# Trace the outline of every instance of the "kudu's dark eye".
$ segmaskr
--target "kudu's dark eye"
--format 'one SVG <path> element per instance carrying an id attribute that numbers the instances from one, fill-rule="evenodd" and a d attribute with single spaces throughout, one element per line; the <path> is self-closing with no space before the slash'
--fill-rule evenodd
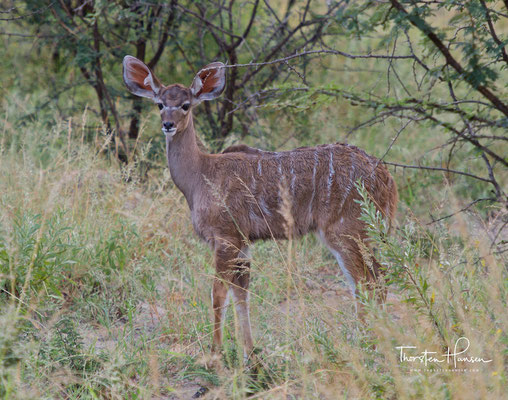
<path id="1" fill-rule="evenodd" d="M 185 103 L 182 105 L 182 109 L 185 111 L 187 111 L 189 109 L 190 105 L 189 103 Z"/>
<path id="2" fill-rule="evenodd" d="M 161 110 L 162 110 L 164 106 L 163 105 L 162 103 L 157 103 L 157 105 L 160 111 Z"/>

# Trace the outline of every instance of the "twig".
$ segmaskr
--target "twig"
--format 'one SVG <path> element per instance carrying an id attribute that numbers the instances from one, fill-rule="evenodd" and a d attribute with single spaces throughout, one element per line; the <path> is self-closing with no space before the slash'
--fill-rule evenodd
<path id="1" fill-rule="evenodd" d="M 480 0 L 480 3 L 484 9 L 487 22 L 491 35 L 492 38 L 498 46 L 500 46 L 502 57 L 505 62 L 508 63 L 508 55 L 506 52 L 504 45 L 499 38 L 496 33 L 493 25 L 489 11 L 489 10 L 486 5 L 484 0 Z"/>
<path id="2" fill-rule="evenodd" d="M 408 120 L 398 131 L 385 152 L 382 157 L 379 158 L 377 163 L 373 171 L 375 171 L 380 162 L 382 162 L 391 149 L 398 138 L 402 132 L 413 120 Z"/>
<path id="3" fill-rule="evenodd" d="M 408 165 L 396 163 L 392 162 L 384 161 L 385 164 L 403 168 L 412 169 L 416 169 L 436 171 L 441 171 L 470 177 L 485 182 L 491 183 L 493 182 L 489 179 L 472 174 L 466 172 L 448 169 L 449 168 L 436 167 L 432 167 L 413 165 Z"/>
<path id="4" fill-rule="evenodd" d="M 495 202 L 497 198 L 480 198 L 471 202 L 467 205 L 461 209 L 448 215 L 441 217 L 437 219 L 432 218 L 431 222 L 426 223 L 426 225 L 431 225 L 435 223 L 451 217 L 462 212 L 466 211 L 474 205 L 480 202 L 484 201 L 488 201 Z"/>
<path id="5" fill-rule="evenodd" d="M 236 64 L 225 65 L 223 68 L 246 67 L 256 67 L 275 64 L 284 63 L 295 58 L 297 58 L 309 55 L 324 54 L 342 55 L 348 58 L 355 59 L 412 59 L 414 56 L 406 55 L 401 55 L 395 56 L 385 55 L 363 54 L 352 54 L 348 53 L 338 50 L 324 50 L 316 50 L 304 51 L 286 57 L 265 62 L 256 63 Z"/>
<path id="6" fill-rule="evenodd" d="M 496 243 L 497 239 L 500 235 L 501 233 L 508 224 L 508 218 L 502 225 L 501 227 L 493 238 L 492 241 L 490 248 L 492 249 Z"/>
<path id="7" fill-rule="evenodd" d="M 494 175 L 492 166 L 488 158 L 485 154 L 486 153 L 482 153 L 482 157 L 486 164 L 491 181 L 496 191 L 496 195 L 499 200 L 501 201 L 504 193 L 503 192 L 500 187 L 499 184 L 495 178 Z"/>
<path id="8" fill-rule="evenodd" d="M 53 6 L 56 2 L 56 0 L 55 0 L 48 5 L 42 8 L 36 10 L 16 17 L 8 18 L 0 18 L 0 21 L 11 21 L 18 20 L 29 17 L 33 15 L 39 14 L 45 11 Z M 17 8 L 14 7 L 7 11 L 9 12 L 13 11 Z"/>
<path id="9" fill-rule="evenodd" d="M 49 35 L 35 34 L 37 35 L 29 34 L 25 34 L 14 32 L 10 32 L 0 31 L 0 35 L 2 35 L 11 37 L 15 37 L 34 38 L 54 38 L 62 36 L 60 35 Z"/>
<path id="10" fill-rule="evenodd" d="M 179 4 L 176 6 L 186 13 L 191 15 L 195 17 L 203 22 L 208 26 L 213 29 L 220 31 L 222 33 L 237 39 L 244 40 L 241 36 L 234 34 L 212 23 L 207 19 L 203 17 L 197 13 Z M 151 4 L 149 3 L 143 3 L 142 1 L 142 4 Z"/>

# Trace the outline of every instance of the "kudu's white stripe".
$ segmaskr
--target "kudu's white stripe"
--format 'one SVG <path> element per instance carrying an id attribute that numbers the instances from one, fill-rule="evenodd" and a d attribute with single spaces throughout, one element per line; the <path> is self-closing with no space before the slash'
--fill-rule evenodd
<path id="1" fill-rule="evenodd" d="M 309 215 L 312 216 L 312 209 L 316 191 L 316 178 L 317 166 L 319 161 L 317 153 L 317 148 L 314 152 L 313 156 L 314 160 L 313 170 L 312 179 L 312 192 L 311 199 L 309 203 Z"/>
<path id="2" fill-rule="evenodd" d="M 291 192 L 291 194 L 294 195 L 295 193 L 295 187 L 296 175 L 294 169 L 294 159 L 293 161 L 294 154 L 292 151 L 290 154 L 290 164 L 291 182 L 290 186 Z"/>
<path id="3" fill-rule="evenodd" d="M 278 165 L 277 166 L 278 168 L 279 178 L 283 178 L 282 173 L 282 168 L 281 155 L 280 153 L 276 153 L 276 157 Z"/>
<path id="4" fill-rule="evenodd" d="M 330 205 L 331 193 L 332 186 L 335 173 L 334 167 L 333 164 L 333 148 L 330 148 L 329 155 L 329 173 L 327 185 L 327 203 L 328 207 Z"/>

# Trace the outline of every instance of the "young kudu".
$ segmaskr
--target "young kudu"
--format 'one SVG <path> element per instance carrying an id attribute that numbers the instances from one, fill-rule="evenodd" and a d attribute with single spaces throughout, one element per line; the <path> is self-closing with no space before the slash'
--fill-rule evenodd
<path id="1" fill-rule="evenodd" d="M 376 206 L 389 219 L 393 218 L 397 203 L 397 190 L 392 177 L 383 163 L 356 147 L 345 144 L 332 144 L 281 152 L 262 151 L 243 145 L 232 146 L 221 154 L 209 154 L 202 151 L 194 129 L 192 109 L 202 101 L 216 99 L 225 88 L 225 65 L 219 62 L 211 63 L 198 72 L 189 88 L 179 84 L 164 86 L 144 63 L 129 55 L 123 60 L 123 76 L 126 86 L 133 94 L 151 99 L 159 106 L 162 122 L 162 130 L 166 137 L 167 162 L 175 185 L 182 191 L 189 205 L 193 225 L 197 234 L 211 246 L 215 253 L 216 277 L 213 284 L 212 297 L 214 316 L 213 349 L 219 349 L 222 342 L 222 327 L 230 290 L 232 292 L 242 332 L 246 354 L 250 354 L 253 348 L 249 315 L 249 289 L 250 267 L 248 259 L 248 244 L 261 239 L 297 237 L 313 231 L 318 233 L 321 239 L 334 255 L 353 293 L 358 283 L 365 283 L 370 290 L 381 273 L 379 264 L 374 258 L 368 267 L 361 254 L 360 243 L 366 240 L 365 225 L 359 220 L 360 206 L 354 200 L 360 198 L 353 184 L 360 178 Z"/>

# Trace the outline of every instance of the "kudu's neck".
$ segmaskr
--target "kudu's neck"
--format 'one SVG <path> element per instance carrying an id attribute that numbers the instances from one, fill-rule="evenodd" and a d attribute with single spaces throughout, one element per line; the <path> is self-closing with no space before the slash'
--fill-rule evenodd
<path id="1" fill-rule="evenodd" d="M 198 146 L 196 135 L 194 128 L 192 115 L 190 113 L 187 126 L 181 131 L 176 133 L 172 138 L 168 136 L 166 138 L 166 151 L 168 166 L 170 170 L 171 176 L 175 184 L 184 194 L 191 209 L 193 208 L 193 195 L 195 190 L 200 187 L 200 182 L 202 181 L 201 164 L 202 152 Z"/>

